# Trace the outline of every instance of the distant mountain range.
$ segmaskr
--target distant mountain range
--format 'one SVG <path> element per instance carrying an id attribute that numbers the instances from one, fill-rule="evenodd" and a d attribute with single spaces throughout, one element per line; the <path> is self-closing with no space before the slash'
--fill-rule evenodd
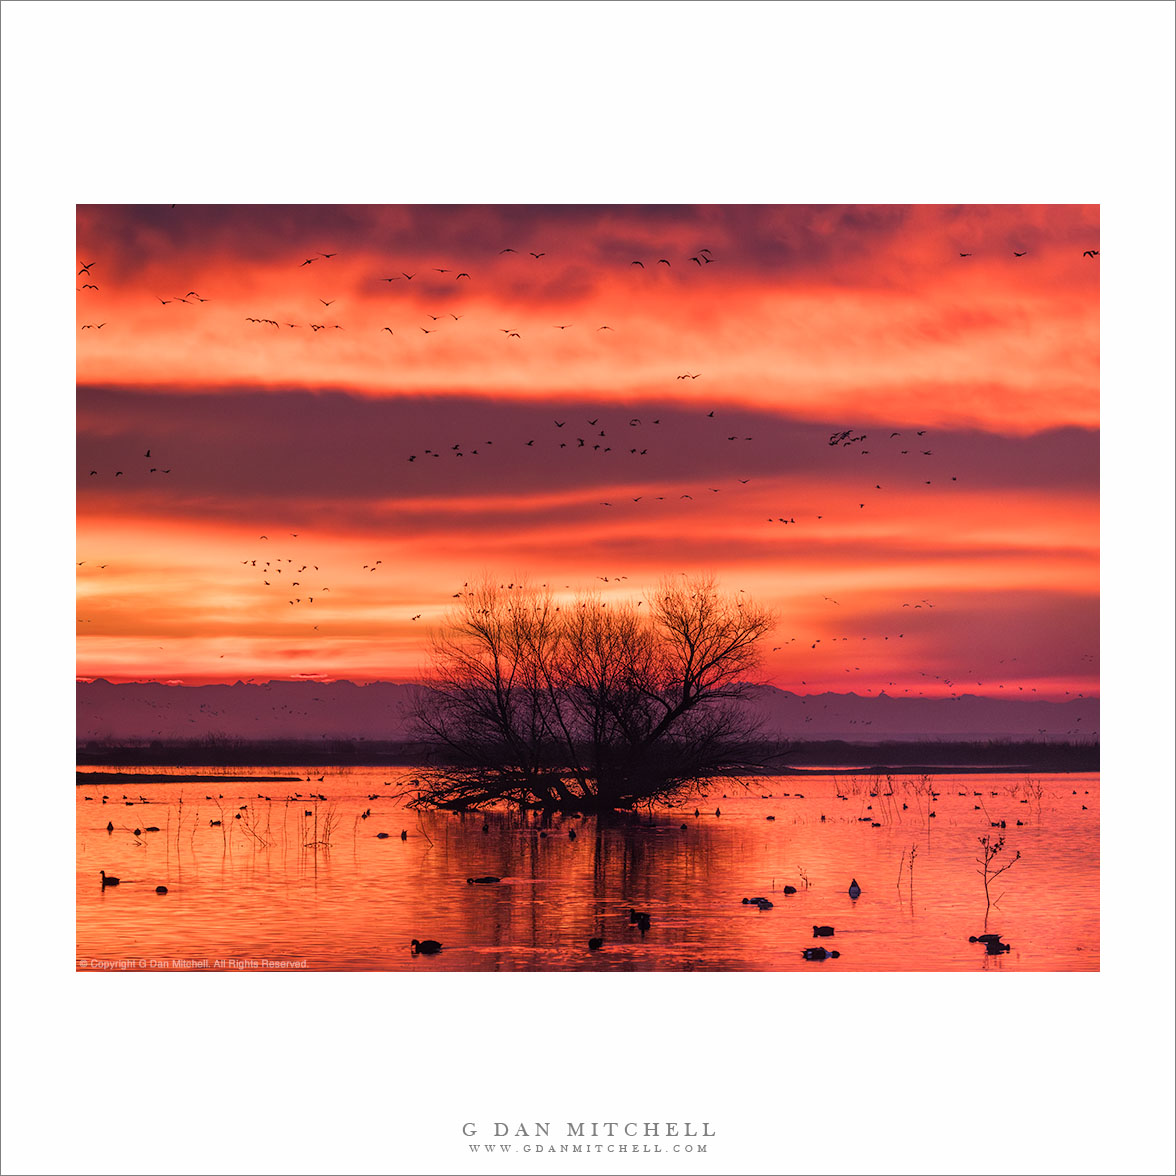
<path id="1" fill-rule="evenodd" d="M 115 684 L 98 679 L 77 685 L 76 732 L 78 744 L 194 741 L 205 740 L 401 740 L 409 737 L 409 715 L 413 683 L 279 682 L 188 687 L 149 683 Z M 763 721 L 764 734 L 775 738 L 873 743 L 889 740 L 987 740 L 991 739 L 1092 740 L 1099 736 L 1099 699 L 1080 697 L 1060 702 L 967 696 L 937 699 L 828 693 L 804 696 L 765 685 L 754 689 L 747 704 Z"/>

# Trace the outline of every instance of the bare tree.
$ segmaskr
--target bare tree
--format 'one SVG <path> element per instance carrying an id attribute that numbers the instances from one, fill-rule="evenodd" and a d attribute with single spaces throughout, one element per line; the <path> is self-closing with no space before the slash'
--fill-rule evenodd
<path id="1" fill-rule="evenodd" d="M 609 811 L 672 795 L 748 755 L 757 730 L 740 704 L 758 664 L 757 644 L 775 624 L 772 615 L 746 597 L 721 595 L 713 578 L 666 580 L 647 602 L 610 603 L 591 593 L 561 604 L 550 591 L 481 583 L 468 592 L 432 643 L 433 678 L 419 692 L 415 713 L 417 733 L 435 753 L 419 803 L 465 809 L 501 800 L 543 809 Z"/>

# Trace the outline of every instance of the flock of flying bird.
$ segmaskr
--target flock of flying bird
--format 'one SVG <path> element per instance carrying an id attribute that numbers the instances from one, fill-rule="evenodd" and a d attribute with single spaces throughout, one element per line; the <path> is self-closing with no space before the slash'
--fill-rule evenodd
<path id="1" fill-rule="evenodd" d="M 599 414 L 565 435 L 562 431 L 571 421 L 553 419 L 554 433 L 545 441 L 538 436 L 520 443 L 520 448 L 533 451 L 536 445 L 602 457 L 614 452 L 632 458 L 645 458 L 657 440 L 663 440 L 654 430 L 661 424 L 661 418 L 627 417 L 627 424 L 598 428 L 604 418 Z M 319 566 L 304 562 L 295 570 L 293 556 L 268 560 L 251 558 L 241 562 L 251 570 L 256 570 L 265 587 L 283 588 L 289 606 L 313 604 L 316 594 L 330 591 L 329 586 L 313 587 L 307 582 L 292 579 L 294 574 L 305 575 L 309 569 L 317 573 Z M 880 442 L 870 442 L 868 433 L 846 428 L 828 437 L 830 448 L 849 449 L 865 457 L 873 452 L 865 443 L 886 445 L 902 456 L 934 457 L 934 451 L 917 443 L 907 443 L 904 430 L 894 430 Z M 476 458 L 488 454 L 493 439 L 472 444 L 459 441 L 441 448 L 426 447 L 406 455 L 408 464 L 426 460 Z M 259 315 L 245 317 L 250 325 L 293 330 L 306 326 L 314 333 L 325 330 L 345 330 L 342 324 L 309 321 L 305 324 Z M 447 312 L 426 315 L 431 325 L 416 328 L 427 336 L 438 332 L 445 322 L 459 323 L 467 315 Z M 211 300 L 190 289 L 183 295 L 157 299 L 161 306 L 203 304 Z M 718 262 L 710 248 L 700 248 L 681 263 L 702 270 Z M 681 492 L 674 495 L 654 494 L 629 495 L 631 503 L 666 501 L 671 496 L 682 502 L 695 500 L 691 492 Z M 430 271 L 457 282 L 473 280 L 469 271 L 434 265 Z M 421 277 L 421 271 L 401 272 L 372 279 L 383 283 L 410 282 Z M 303 259 L 296 268 L 302 269 L 328 262 L 339 253 L 322 251 Z M 767 517 L 768 525 L 798 526 L 794 512 Z M 522 332 L 510 327 L 498 327 L 507 340 L 523 340 Z M 727 442 L 752 442 L 753 436 L 722 433 Z M 703 373 L 686 371 L 675 376 L 676 381 L 696 381 Z M 89 278 L 96 261 L 82 263 L 77 276 Z M 671 258 L 661 257 L 650 261 L 650 266 L 672 268 Z M 528 251 L 532 264 L 541 262 L 547 251 Z M 698 487 L 698 494 L 719 494 L 724 487 Z M 150 466 L 147 474 L 169 475 L 172 469 Z M 82 324 L 81 329 L 102 330 L 108 322 Z M 99 292 L 97 283 L 86 282 L 77 290 Z M 573 323 L 553 324 L 552 329 L 564 332 L 574 327 Z M 339 299 L 317 298 L 326 311 Z M 645 260 L 633 259 L 629 268 L 647 269 Z M 615 329 L 607 323 L 594 327 L 595 332 L 611 332 Z M 377 560 L 361 570 L 374 573 L 383 561 Z M 1097 259 L 1099 250 L 1085 250 L 1082 256 Z M 598 502 L 601 507 L 614 507 L 616 503 L 612 498 Z M 824 513 L 810 513 L 810 521 L 824 521 Z M 891 444 L 900 437 L 907 447 L 899 449 Z M 736 483 L 744 487 L 753 479 L 739 477 Z M 507 247 L 498 254 L 516 254 L 520 251 Z M 866 510 L 868 499 L 857 503 L 857 510 Z M 393 326 L 384 326 L 380 330 L 394 336 Z M 927 430 L 913 430 L 915 438 L 922 438 Z M 88 477 L 100 477 L 99 469 L 90 469 Z M 124 477 L 124 469 L 113 471 L 113 478 Z M 1016 258 L 1024 257 L 1028 251 L 1013 251 Z M 883 485 L 875 481 L 873 491 L 883 491 Z M 707 419 L 715 419 L 714 409 L 704 414 Z M 811 641 L 811 649 L 816 649 L 822 639 Z M 672 450 L 673 438 L 663 438 Z M 923 484 L 930 486 L 935 480 L 927 477 Z M 960 258 L 972 257 L 971 253 L 960 252 Z M 423 614 L 415 613 L 410 620 L 419 620 Z M 151 459 L 151 449 L 147 450 L 143 458 Z M 950 482 L 957 482 L 957 475 L 950 475 Z"/>

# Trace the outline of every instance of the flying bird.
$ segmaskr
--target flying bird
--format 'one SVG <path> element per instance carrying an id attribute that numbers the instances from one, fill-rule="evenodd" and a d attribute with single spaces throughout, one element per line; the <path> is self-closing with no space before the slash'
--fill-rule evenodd
<path id="1" fill-rule="evenodd" d="M 469 273 L 461 272 L 463 273 L 458 273 L 455 280 L 463 278 L 469 279 L 470 277 Z"/>
<path id="2" fill-rule="evenodd" d="M 961 258 L 965 257 L 969 257 L 973 254 L 969 253 L 964 253 L 962 252 L 958 254 Z"/>
<path id="3" fill-rule="evenodd" d="M 1099 250 L 1086 250 L 1082 253 L 1084 257 L 1089 257 L 1093 258 L 1099 255 Z"/>
<path id="4" fill-rule="evenodd" d="M 89 275 L 89 271 L 91 266 L 97 262 L 84 263 L 76 276 L 80 276 L 84 274 Z"/>
<path id="5" fill-rule="evenodd" d="M 1021 257 L 1026 255 L 1027 251 L 1017 252 L 1019 251 L 1013 251 L 1013 255 L 1016 257 Z"/>
<path id="6" fill-rule="evenodd" d="M 633 265 L 638 266 L 642 268 L 645 268 L 642 262 L 638 260 L 635 260 L 630 263 Z"/>
<path id="7" fill-rule="evenodd" d="M 326 307 L 330 306 L 336 299 L 328 301 L 320 298 L 319 301 Z"/>
<path id="8" fill-rule="evenodd" d="M 530 254 L 533 258 L 538 259 L 546 254 L 543 252 L 538 253 L 532 252 Z"/>
<path id="9" fill-rule="evenodd" d="M 666 259 L 658 259 L 657 264 L 664 264 L 670 267 L 671 263 Z"/>

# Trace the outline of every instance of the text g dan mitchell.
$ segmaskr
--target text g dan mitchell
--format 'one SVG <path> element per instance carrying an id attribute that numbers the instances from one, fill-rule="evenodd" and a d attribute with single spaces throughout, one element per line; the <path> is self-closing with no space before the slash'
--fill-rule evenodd
<path id="1" fill-rule="evenodd" d="M 498 1139 L 533 1138 L 551 1138 L 555 1128 L 555 1137 L 583 1139 L 691 1139 L 714 1138 L 715 1133 L 709 1122 L 617 1121 L 551 1123 L 538 1121 L 513 1123 L 497 1121 L 489 1124 L 462 1123 L 462 1133 L 467 1137 L 483 1136 Z"/>

